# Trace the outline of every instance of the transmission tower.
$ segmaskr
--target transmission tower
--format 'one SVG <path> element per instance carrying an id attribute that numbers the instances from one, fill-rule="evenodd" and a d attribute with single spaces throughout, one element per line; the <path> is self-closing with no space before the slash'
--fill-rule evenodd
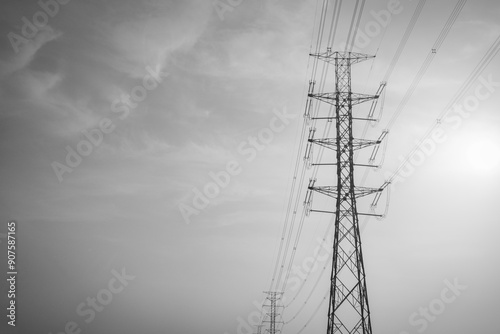
<path id="1" fill-rule="evenodd" d="M 269 302 L 263 306 L 268 308 L 268 312 L 265 314 L 267 319 L 262 322 L 269 323 L 269 329 L 266 329 L 266 332 L 270 334 L 277 334 L 281 332 L 281 330 L 277 328 L 279 324 L 283 323 L 280 316 L 279 309 L 283 307 L 277 304 L 280 300 L 283 293 L 281 292 L 273 292 L 269 291 L 264 293 L 267 293 L 266 302 Z"/>
<path id="2" fill-rule="evenodd" d="M 332 52 L 329 47 L 325 53 L 311 54 L 311 56 L 335 65 L 335 91 L 331 93 L 314 93 L 314 83 L 310 84 L 308 96 L 310 106 L 313 99 L 333 106 L 335 113 L 322 118 L 318 115 L 311 116 L 309 112 L 305 115 L 312 119 L 335 122 L 336 138 L 314 138 L 315 130 L 310 129 L 306 152 L 306 160 L 312 151 L 312 146 L 318 145 L 336 152 L 336 162 L 319 162 L 312 165 L 336 165 L 336 185 L 316 186 L 316 180 L 310 180 L 305 203 L 309 212 L 313 211 L 331 214 L 335 216 L 335 228 L 333 246 L 333 256 L 328 315 L 327 334 L 340 333 L 354 333 L 371 334 L 372 330 L 360 234 L 358 215 L 377 215 L 358 213 L 356 204 L 357 198 L 373 194 L 378 194 L 384 189 L 380 188 L 375 189 L 355 186 L 354 177 L 354 166 L 371 166 L 354 164 L 354 151 L 380 144 L 380 140 L 370 140 L 353 138 L 353 120 L 373 121 L 372 118 L 353 117 L 353 106 L 371 100 L 375 102 L 379 95 L 369 95 L 353 93 L 351 89 L 351 65 L 375 57 L 351 52 Z M 310 209 L 313 191 L 335 199 L 335 210 L 314 210 Z"/>

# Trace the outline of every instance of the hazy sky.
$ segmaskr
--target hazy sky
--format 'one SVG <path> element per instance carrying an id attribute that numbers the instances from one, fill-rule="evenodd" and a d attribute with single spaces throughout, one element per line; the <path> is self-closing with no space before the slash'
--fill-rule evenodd
<path id="1" fill-rule="evenodd" d="M 10 333 L 60 333 L 74 321 L 82 333 L 249 334 L 242 321 L 248 322 L 269 286 L 284 218 L 299 138 L 310 70 L 307 66 L 314 28 L 317 1 L 281 0 L 141 0 L 3 1 L 1 5 L 0 89 L 1 233 L 6 233 L 8 219 L 18 220 L 17 327 L 8 326 L 3 313 L 0 328 Z M 371 219 L 362 236 L 374 333 L 498 333 L 500 205 L 500 60 L 496 56 L 458 102 L 471 110 L 442 121 L 441 143 L 391 191 L 389 214 L 385 220 Z M 443 111 L 500 34 L 500 3 L 494 0 L 469 0 L 390 132 L 383 168 L 369 174 L 366 185 L 380 186 Z M 419 1 L 400 0 L 389 24 L 375 14 L 387 9 L 389 0 L 368 0 L 360 24 L 361 34 L 372 35 L 354 50 L 378 56 L 353 68 L 353 85 L 356 91 L 375 94 Z M 382 120 L 368 131 L 367 138 L 377 138 L 400 103 L 458 1 L 428 0 L 388 83 Z M 286 322 L 307 302 L 295 320 L 283 327 L 283 333 L 296 334 L 317 310 L 304 333 L 326 332 L 327 302 L 317 308 L 328 288 L 329 261 L 325 261 L 310 276 L 294 302 L 283 311 Z M 305 222 L 295 260 L 297 267 L 312 256 L 327 228 L 328 216 L 313 213 Z M 345 42 L 355 1 L 344 1 L 334 48 Z M 8 286 L 2 283 L 1 307 L 6 313 Z M 6 262 L 6 237 L 0 233 L 2 264 Z M 289 302 L 298 293 L 290 285 L 285 295 Z M 326 273 L 308 299 L 324 264 Z M 454 283 L 461 286 L 456 295 L 447 286 Z M 369 212 L 368 203 L 361 202 L 358 211 Z M 426 321 L 422 308 L 432 309 Z M 324 203 L 320 196 L 315 197 L 315 206 Z M 385 196 L 376 211 L 384 211 Z M 97 297 L 94 310 L 88 302 Z"/>

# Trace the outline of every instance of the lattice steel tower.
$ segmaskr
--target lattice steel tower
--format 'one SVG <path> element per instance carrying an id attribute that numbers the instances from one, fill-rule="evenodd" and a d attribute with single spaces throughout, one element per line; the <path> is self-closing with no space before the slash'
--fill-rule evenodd
<path id="1" fill-rule="evenodd" d="M 335 121 L 336 138 L 314 138 L 315 131 L 311 129 L 309 133 L 308 143 L 306 149 L 306 157 L 312 150 L 312 146 L 317 145 L 335 151 L 336 159 L 335 163 L 317 163 L 313 165 L 336 165 L 336 185 L 328 186 L 315 186 L 316 180 L 310 180 L 305 204 L 310 206 L 313 191 L 335 199 L 335 211 L 330 210 L 311 210 L 335 215 L 335 226 L 333 250 L 333 256 L 328 315 L 327 334 L 340 333 L 354 333 L 371 334 L 372 330 L 365 275 L 358 217 L 356 202 L 357 198 L 382 191 L 381 187 L 377 189 L 355 186 L 354 177 L 354 152 L 363 148 L 380 144 L 380 140 L 373 140 L 357 139 L 353 137 L 353 120 L 361 120 L 372 121 L 372 118 L 353 117 L 353 106 L 371 100 L 375 101 L 379 96 L 378 91 L 376 95 L 359 94 L 351 92 L 351 65 L 375 57 L 351 52 L 333 52 L 329 49 L 324 53 L 310 55 L 335 65 L 335 93 L 314 93 L 314 83 L 308 93 L 309 105 L 313 99 L 332 105 L 336 113 L 325 117 L 311 117 L 311 119 Z"/>
<path id="2" fill-rule="evenodd" d="M 263 322 L 269 323 L 269 329 L 266 329 L 266 332 L 270 334 L 277 334 L 281 332 L 279 325 L 283 323 L 280 319 L 279 309 L 283 307 L 278 304 L 283 292 L 274 292 L 270 291 L 268 292 L 264 292 L 268 295 L 265 300 L 270 303 L 263 306 L 268 307 L 268 311 L 266 314 L 266 318 Z"/>

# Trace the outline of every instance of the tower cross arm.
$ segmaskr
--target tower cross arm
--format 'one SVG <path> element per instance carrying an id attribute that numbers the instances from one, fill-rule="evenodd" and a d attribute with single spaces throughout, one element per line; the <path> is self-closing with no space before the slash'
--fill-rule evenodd
<path id="1" fill-rule="evenodd" d="M 334 62 L 337 60 L 349 60 L 349 64 L 354 64 L 368 59 L 375 58 L 375 55 L 371 55 L 353 52 L 345 52 L 333 51 L 328 47 L 326 52 L 318 53 L 311 53 L 308 55 L 330 63 Z"/>
<path id="2" fill-rule="evenodd" d="M 356 105 L 365 102 L 377 99 L 379 98 L 379 95 L 374 95 L 357 93 L 347 92 L 329 92 L 325 93 L 315 93 L 317 94 L 311 93 L 307 95 L 318 100 L 332 105 L 337 106 L 338 104 L 343 105 L 345 101 L 350 101 L 351 105 Z"/>
<path id="3" fill-rule="evenodd" d="M 307 140 L 309 141 L 308 142 L 333 150 L 337 150 L 337 142 L 336 138 L 323 138 L 317 139 L 311 138 Z M 353 138 L 352 144 L 353 150 L 357 150 L 376 145 L 380 144 L 382 142 L 379 140 L 372 140 Z"/>

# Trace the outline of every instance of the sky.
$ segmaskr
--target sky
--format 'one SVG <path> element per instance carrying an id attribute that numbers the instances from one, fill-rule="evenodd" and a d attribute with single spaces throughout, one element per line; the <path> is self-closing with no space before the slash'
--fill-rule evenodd
<path id="1" fill-rule="evenodd" d="M 22 1 L 4 0 L 0 5 L 0 121 L 1 191 L 0 258 L 7 277 L 7 223 L 16 220 L 16 327 L 7 324 L 9 283 L 2 281 L 2 333 L 156 333 L 251 334 L 257 315 L 271 283 L 293 178 L 311 69 L 310 53 L 315 45 L 321 1 L 307 0 L 163 0 L 60 0 Z M 378 187 L 388 179 L 419 140 L 432 128 L 432 136 L 391 184 L 390 198 L 385 194 L 375 212 L 383 214 L 389 201 L 386 219 L 370 219 L 363 228 L 362 237 L 373 333 L 498 333 L 499 268 L 500 196 L 500 58 L 497 54 L 471 83 L 445 117 L 440 116 L 500 34 L 500 3 L 493 0 L 468 0 L 390 130 L 385 151 L 377 158 L 381 166 L 367 175 L 366 186 Z M 305 220 L 293 264 L 292 278 L 304 285 L 288 284 L 281 310 L 284 334 L 326 332 L 329 260 L 323 257 L 322 239 L 329 240 L 327 215 L 312 212 Z M 417 0 L 373 0 L 366 3 L 353 50 L 377 56 L 352 67 L 353 90 L 373 95 L 383 79 L 417 5 Z M 394 115 L 458 1 L 427 1 L 389 80 L 377 112 L 381 120 L 369 128 L 366 137 L 377 139 Z M 342 48 L 347 37 L 355 2 L 344 0 L 333 50 Z M 318 176 L 318 184 L 327 184 L 336 171 L 325 166 Z M 298 185 L 299 211 L 311 172 L 307 171 L 304 183 Z M 318 261 L 303 282 L 305 262 L 316 255 Z M 359 212 L 370 212 L 370 200 L 357 203 Z M 315 195 L 314 208 L 332 204 Z M 355 124 L 355 134 L 360 135 L 363 125 Z M 355 112 L 366 115 L 366 105 Z M 329 72 L 329 88 L 335 80 Z M 361 181 L 362 170 L 354 175 Z"/>

